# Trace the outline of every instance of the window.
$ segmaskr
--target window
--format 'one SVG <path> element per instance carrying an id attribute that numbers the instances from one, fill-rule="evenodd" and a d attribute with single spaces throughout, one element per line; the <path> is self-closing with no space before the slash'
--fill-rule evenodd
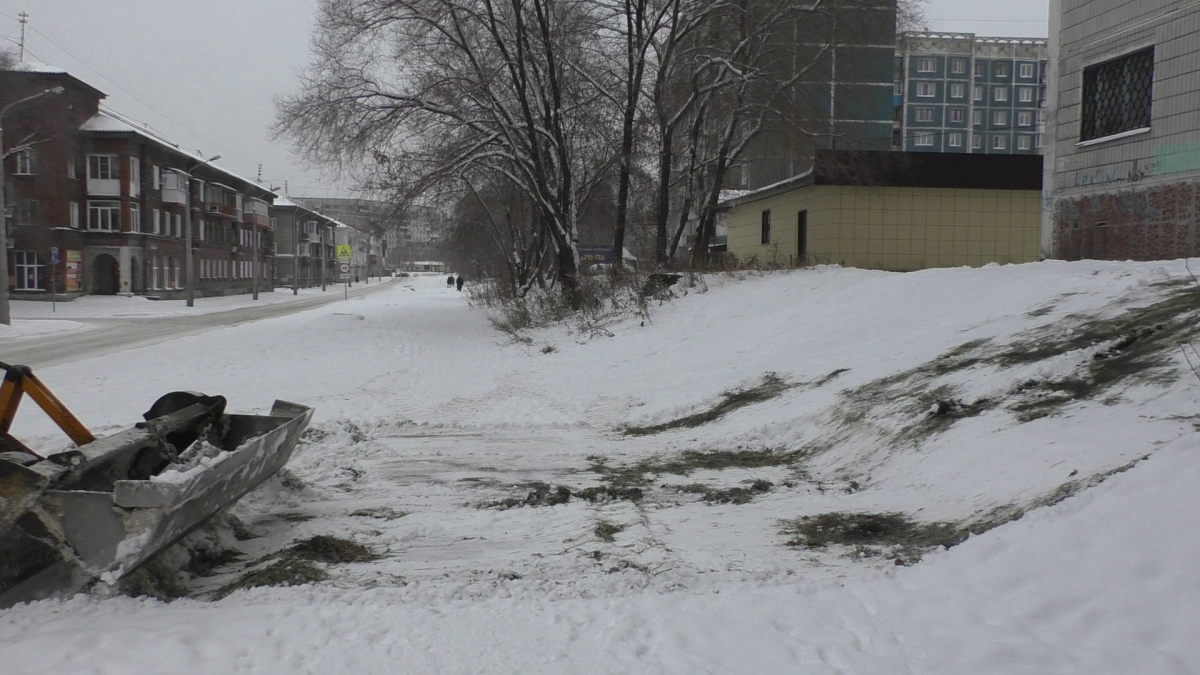
<path id="1" fill-rule="evenodd" d="M 1154 53 L 1152 48 L 1084 69 L 1083 78 L 1080 140 L 1085 141 L 1113 135 L 1128 131 L 1151 127 L 1152 90 L 1154 70 Z"/>
<path id="2" fill-rule="evenodd" d="M 36 200 L 23 200 L 18 203 L 17 222 L 22 225 L 36 225 L 39 221 L 39 202 Z"/>
<path id="3" fill-rule="evenodd" d="M 932 147 L 933 145 L 934 134 L 931 132 L 918 132 L 914 134 L 914 145 L 921 147 Z"/>
<path id="4" fill-rule="evenodd" d="M 936 97 L 936 83 L 931 83 L 919 82 L 917 85 L 916 95 L 919 97 Z"/>
<path id="5" fill-rule="evenodd" d="M 994 69 L 994 73 L 997 78 L 1007 78 L 1009 75 L 1009 63 L 996 63 Z"/>
<path id="6" fill-rule="evenodd" d="M 174 236 L 178 238 L 182 238 L 183 234 L 182 215 L 176 214 L 174 218 L 175 225 L 174 230 Z"/>
<path id="7" fill-rule="evenodd" d="M 982 126 L 983 122 L 983 118 L 984 110 L 974 110 L 972 114 L 972 121 L 973 125 L 978 126 Z"/>
<path id="8" fill-rule="evenodd" d="M 178 262 L 174 267 L 174 287 L 178 289 L 183 288 L 182 279 L 182 269 L 183 265 Z"/>
<path id="9" fill-rule="evenodd" d="M 1046 120 L 1046 111 L 1044 108 L 1037 111 L 1037 122 L 1040 126 L 1040 124 L 1045 124 Z"/>
<path id="10" fill-rule="evenodd" d="M 156 190 L 160 190 L 162 185 L 161 176 L 161 168 L 151 163 L 150 171 L 152 182 L 152 189 Z"/>
<path id="11" fill-rule="evenodd" d="M 984 94 L 984 88 L 980 85 L 973 85 L 973 101 L 982 101 Z"/>
<path id="12" fill-rule="evenodd" d="M 935 59 L 929 58 L 919 58 L 917 61 L 917 71 L 921 73 L 932 73 L 936 71 L 936 63 Z"/>
<path id="13" fill-rule="evenodd" d="M 141 191 L 141 166 L 140 159 L 136 157 L 129 157 L 130 177 L 130 195 L 135 197 L 140 195 Z"/>
<path id="14" fill-rule="evenodd" d="M 985 64 L 982 62 L 976 62 L 974 65 L 974 77 L 981 78 L 985 76 Z"/>
<path id="15" fill-rule="evenodd" d="M 993 126 L 1007 126 L 1008 122 L 1008 111 L 1002 111 L 993 111 Z"/>
<path id="16" fill-rule="evenodd" d="M 152 257 L 151 287 L 154 291 L 162 288 L 161 283 L 161 276 L 162 266 L 161 257 L 156 255 Z"/>
<path id="17" fill-rule="evenodd" d="M 1044 147 L 1044 134 L 1035 134 L 1035 147 L 1040 148 Z"/>
<path id="18" fill-rule="evenodd" d="M 894 83 L 894 88 L 893 92 L 895 96 L 903 96 L 904 92 L 904 86 L 903 81 L 897 79 Z"/>
<path id="19" fill-rule="evenodd" d="M 130 226 L 129 231 L 133 233 L 139 233 L 142 231 L 141 227 L 140 206 L 137 204 L 130 204 Z"/>
<path id="20" fill-rule="evenodd" d="M 951 83 L 949 86 L 949 95 L 951 98 L 962 99 L 965 95 L 965 85 L 962 83 Z"/>
<path id="21" fill-rule="evenodd" d="M 1032 126 L 1032 113 L 1029 111 L 1021 111 L 1017 113 L 1017 125 L 1025 127 Z"/>
<path id="22" fill-rule="evenodd" d="M 1027 103 L 1033 102 L 1033 88 L 1029 87 L 1020 87 L 1018 90 L 1018 101 Z"/>
<path id="23" fill-rule="evenodd" d="M 933 108 L 921 107 L 916 109 L 916 122 L 934 122 L 934 112 Z"/>
<path id="24" fill-rule="evenodd" d="M 1009 100 L 1008 89 L 1007 87 L 995 87 L 993 90 L 993 99 L 997 102 L 1006 102 Z"/>
<path id="25" fill-rule="evenodd" d="M 78 202 L 69 202 L 69 224 L 71 228 L 79 229 L 80 225 L 80 206 Z"/>
<path id="26" fill-rule="evenodd" d="M 1020 150 L 1031 150 L 1031 138 L 1025 135 L 1021 135 L 1017 137 L 1017 148 Z"/>
<path id="27" fill-rule="evenodd" d="M 67 172 L 68 178 L 73 179 L 78 178 L 77 163 L 77 158 L 74 156 L 69 156 L 67 162 Z"/>
<path id="28" fill-rule="evenodd" d="M 120 209 L 121 203 L 117 201 L 88 201 L 88 223 L 87 230 L 92 231 L 103 231 L 114 232 L 120 230 Z"/>
<path id="29" fill-rule="evenodd" d="M 771 240 L 771 214 L 769 210 L 766 210 L 761 212 L 761 244 L 768 244 Z"/>
<path id="30" fill-rule="evenodd" d="M 992 141 L 992 149 L 997 150 L 1005 150 L 1007 147 L 1007 143 L 1006 136 L 1000 135 L 994 135 Z"/>
<path id="31" fill-rule="evenodd" d="M 161 218 L 161 211 L 157 208 L 153 210 L 152 229 L 152 233 L 157 235 L 162 233 Z"/>
<path id="32" fill-rule="evenodd" d="M 1034 68 L 1035 64 L 1031 63 L 1023 63 L 1019 65 L 1019 76 L 1022 78 L 1034 78 Z"/>
<path id="33" fill-rule="evenodd" d="M 962 147 L 962 132 L 956 132 L 948 134 L 948 142 L 947 143 L 949 147 L 956 147 L 954 148 Z"/>
<path id="34" fill-rule="evenodd" d="M 117 163 L 117 157 L 106 155 L 90 155 L 88 158 L 88 178 L 95 180 L 112 180 L 118 178 Z"/>
<path id="35" fill-rule="evenodd" d="M 954 74 L 966 74 L 966 59 L 957 58 L 951 60 L 951 72 Z"/>
<path id="36" fill-rule="evenodd" d="M 983 146 L 982 143 L 983 141 L 982 136 L 977 134 L 972 137 L 972 150 L 981 150 Z"/>
<path id="37" fill-rule="evenodd" d="M 965 112 L 963 108 L 949 108 L 949 121 L 955 123 L 960 123 L 964 121 Z"/>
<path id="38" fill-rule="evenodd" d="M 16 289 L 29 291 L 38 290 L 45 290 L 45 273 L 44 266 L 37 252 L 31 251 L 19 251 L 14 251 Z"/>
<path id="39" fill-rule="evenodd" d="M 26 148 L 15 153 L 16 161 L 16 175 L 31 175 L 35 173 L 36 165 L 35 157 L 32 149 Z"/>

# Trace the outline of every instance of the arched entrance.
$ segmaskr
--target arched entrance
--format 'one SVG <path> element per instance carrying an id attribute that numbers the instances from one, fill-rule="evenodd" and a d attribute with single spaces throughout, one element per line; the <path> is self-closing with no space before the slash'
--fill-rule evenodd
<path id="1" fill-rule="evenodd" d="M 100 254 L 93 259 L 92 264 L 93 275 L 92 284 L 92 293 L 98 295 L 115 295 L 119 287 L 119 265 L 116 259 L 108 254 Z"/>

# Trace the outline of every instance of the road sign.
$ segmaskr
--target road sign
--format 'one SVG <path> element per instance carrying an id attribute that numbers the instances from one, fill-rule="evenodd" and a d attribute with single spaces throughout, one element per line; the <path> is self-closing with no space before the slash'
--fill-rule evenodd
<path id="1" fill-rule="evenodd" d="M 55 247 L 51 247 L 49 250 L 50 263 L 53 265 L 57 265 L 60 261 L 59 248 Z"/>
<path id="2" fill-rule="evenodd" d="M 339 266 L 339 272 L 344 275 L 349 274 L 350 268 L 349 263 L 341 263 Z"/>
<path id="3" fill-rule="evenodd" d="M 352 246 L 347 244 L 337 245 L 336 249 L 337 253 L 337 257 L 339 261 L 347 262 L 352 258 L 353 250 Z"/>

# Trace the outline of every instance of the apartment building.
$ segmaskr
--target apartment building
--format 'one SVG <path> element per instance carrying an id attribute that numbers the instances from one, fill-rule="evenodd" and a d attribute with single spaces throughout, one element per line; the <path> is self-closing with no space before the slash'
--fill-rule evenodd
<path id="1" fill-rule="evenodd" d="M 101 106 L 105 94 L 63 70 L 48 67 L 0 71 L 0 107 L 36 92 L 62 88 L 62 94 L 45 96 L 13 108 L 4 119 L 6 148 L 27 138 L 26 147 L 6 159 L 6 203 L 14 205 L 8 221 L 10 285 L 16 297 L 75 297 L 82 294 L 139 294 L 159 298 L 183 297 L 185 290 L 186 235 L 191 229 L 195 294 L 201 296 L 251 292 L 256 275 L 259 290 L 269 290 L 272 240 L 268 211 L 274 193 L 184 149 L 150 128 Z"/>
<path id="2" fill-rule="evenodd" d="M 361 251 L 366 257 L 361 264 L 361 270 L 355 262 L 356 271 L 362 279 L 368 276 L 379 276 L 386 271 L 400 269 L 404 244 L 409 240 L 409 229 L 407 221 L 395 204 L 379 200 L 344 198 L 295 197 L 294 201 L 340 222 L 358 233 L 352 237 L 359 244 L 355 248 L 356 254 Z"/>
<path id="3" fill-rule="evenodd" d="M 286 197 L 277 197 L 270 209 L 270 218 L 275 236 L 273 256 L 276 283 L 282 288 L 295 288 L 325 285 L 338 282 L 338 273 L 335 230 L 345 226 L 338 221 L 308 208 Z"/>
<path id="4" fill-rule="evenodd" d="M 1134 4 L 1117 0 L 1052 0 L 1050 7 L 1050 35 L 1054 63 L 1049 80 L 1051 100 L 1055 103 L 1048 147 L 1042 246 L 1044 256 L 1066 259 L 1167 259 L 1200 256 L 1200 3 L 1165 0 L 1142 0 Z"/>
<path id="5" fill-rule="evenodd" d="M 892 149 L 913 152 L 930 152 L 1004 154 L 1039 154 L 1043 146 L 1046 120 L 1046 75 L 1049 56 L 1046 39 L 984 37 L 969 33 L 905 32 L 898 37 L 894 63 L 894 111 Z"/>

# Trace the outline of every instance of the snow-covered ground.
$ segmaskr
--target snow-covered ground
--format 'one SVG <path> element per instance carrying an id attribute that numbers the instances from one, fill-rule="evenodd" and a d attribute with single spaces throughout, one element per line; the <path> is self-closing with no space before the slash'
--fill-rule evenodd
<path id="1" fill-rule="evenodd" d="M 238 543 L 244 559 L 191 582 L 194 598 L 165 603 L 104 593 L 17 607 L 0 613 L 0 659 L 5 672 L 728 673 L 1200 673 L 1200 586 L 1193 571 L 1200 552 L 1197 443 L 1199 381 L 1184 359 L 1200 297 L 1182 263 L 1045 263 L 898 274 L 827 268 L 733 279 L 716 278 L 653 310 L 649 320 L 628 318 L 585 333 L 566 327 L 535 332 L 531 344 L 512 343 L 438 277 L 422 278 L 375 296 L 46 369 L 38 373 L 82 419 L 103 433 L 124 427 L 166 390 L 189 389 L 226 395 L 232 411 L 266 410 L 274 397 L 315 405 L 317 414 L 284 478 L 274 479 L 233 509 L 257 538 Z M 860 545 L 794 546 L 796 518 L 822 514 L 900 514 L 937 532 L 978 532 L 953 548 L 926 550 L 862 539 Z M 216 591 L 267 565 L 292 542 L 316 535 L 350 538 L 381 555 L 376 561 L 320 565 L 330 578 L 311 585 Z M 13 432 L 36 447 L 62 446 L 49 421 L 24 407 Z M 673 423 L 737 398 L 733 391 L 757 393 L 756 399 L 693 426 Z M 575 495 L 564 503 L 495 507 L 561 488 Z M 603 488 L 611 498 L 583 499 L 586 488 Z"/>
<path id="2" fill-rule="evenodd" d="M 78 330 L 88 328 L 87 324 L 77 321 L 54 319 L 19 319 L 14 321 L 12 325 L 0 325 L 0 344 L 13 341 L 41 337 L 51 334 Z"/>

